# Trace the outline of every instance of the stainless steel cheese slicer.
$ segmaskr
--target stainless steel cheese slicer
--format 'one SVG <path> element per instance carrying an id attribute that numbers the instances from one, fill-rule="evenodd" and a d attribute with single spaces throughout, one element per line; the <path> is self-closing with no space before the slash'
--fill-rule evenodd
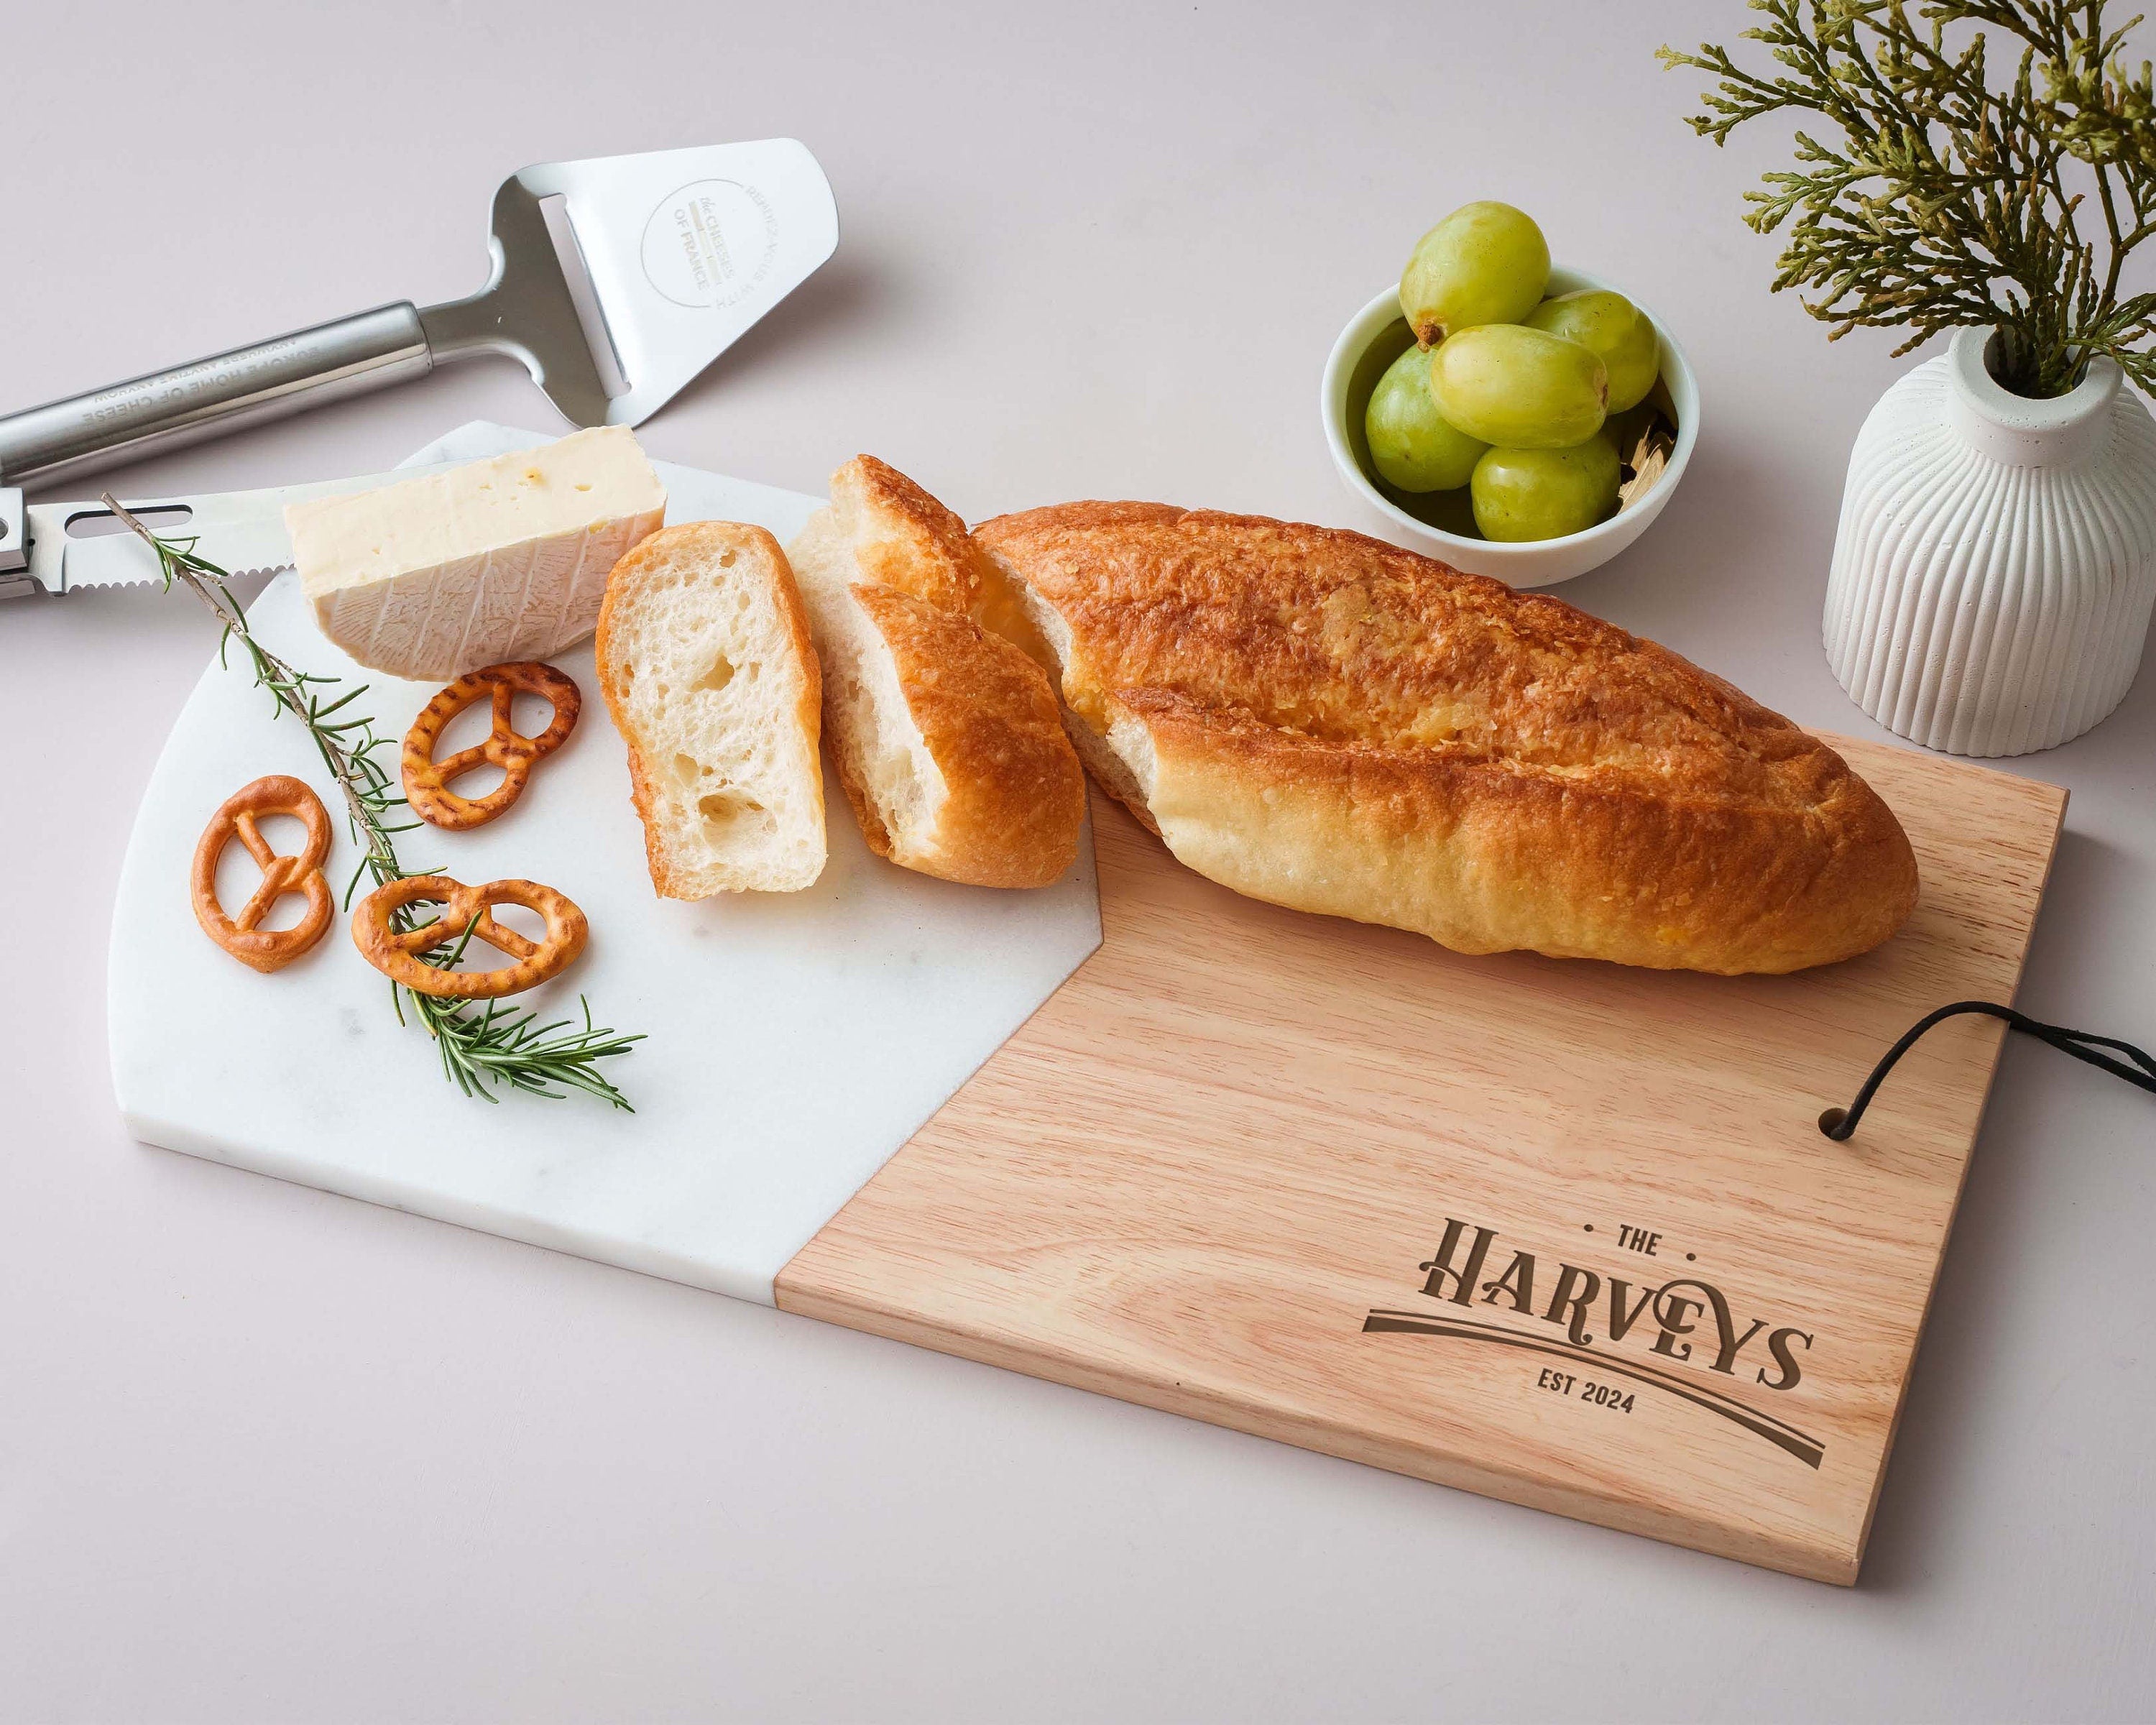
<path id="1" fill-rule="evenodd" d="M 822 168 L 802 143 L 782 138 L 526 167 L 502 182 L 494 198 L 488 284 L 471 297 L 436 306 L 393 304 L 0 418 L 0 489 L 81 473 L 427 374 L 438 364 L 476 353 L 501 352 L 519 358 L 562 413 L 575 425 L 641 424 L 833 254 L 839 238 L 835 203 Z M 24 567 L 28 547 L 0 527 L 0 575 Z M 20 519 L 20 497 L 1 493 L 0 523 Z"/>

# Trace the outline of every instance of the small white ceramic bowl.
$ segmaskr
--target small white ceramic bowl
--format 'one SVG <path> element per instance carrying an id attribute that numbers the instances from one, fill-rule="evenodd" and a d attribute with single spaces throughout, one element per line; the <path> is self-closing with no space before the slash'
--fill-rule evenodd
<path id="1" fill-rule="evenodd" d="M 1674 451 L 1660 480 L 1638 504 L 1582 532 L 1541 542 L 1495 542 L 1447 530 L 1413 511 L 1464 512 L 1466 490 L 1417 497 L 1381 484 L 1369 465 L 1363 423 L 1369 396 L 1384 370 L 1414 340 L 1399 306 L 1396 288 L 1390 287 L 1369 302 L 1340 334 L 1327 359 L 1322 385 L 1321 409 L 1327 444 L 1345 485 L 1383 519 L 1384 536 L 1439 558 L 1460 570 L 1491 577 L 1519 588 L 1546 586 L 1571 579 L 1602 564 L 1630 545 L 1659 515 L 1686 471 L 1698 435 L 1700 412 L 1696 380 L 1684 354 L 1657 317 L 1647 311 L 1660 336 L 1661 373 L 1676 411 L 1677 436 Z M 1547 291 L 1551 296 L 1589 289 L 1625 290 L 1582 271 L 1553 266 Z"/>

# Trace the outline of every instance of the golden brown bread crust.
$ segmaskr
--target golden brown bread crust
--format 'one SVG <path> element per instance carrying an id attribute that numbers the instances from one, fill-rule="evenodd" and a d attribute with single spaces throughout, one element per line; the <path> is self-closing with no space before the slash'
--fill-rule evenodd
<path id="1" fill-rule="evenodd" d="M 794 543 L 827 665 L 824 726 L 840 781 L 870 849 L 898 865 L 961 884 L 1013 888 L 1045 886 L 1060 878 L 1074 861 L 1086 810 L 1084 774 L 1065 733 L 1048 672 L 1017 646 L 972 619 L 986 579 L 1003 591 L 1000 578 L 958 517 L 904 475 L 865 454 L 841 467 L 831 480 L 832 506 Z M 833 668 L 849 660 L 841 642 L 839 584 L 859 606 L 888 655 L 908 714 L 942 783 L 932 820 L 900 821 L 896 809 L 882 809 L 864 771 L 863 753 L 876 746 L 858 695 Z M 834 584 L 832 567 L 850 562 L 848 577 Z"/>
<path id="2" fill-rule="evenodd" d="M 1353 532 L 1153 505 L 1080 503 L 999 518 L 975 531 L 1005 577 L 1022 588 L 1060 659 L 1062 697 L 1089 765 L 1192 866 L 1253 896 L 1418 931 L 1466 952 L 1512 948 L 1727 973 L 1789 971 L 1855 955 L 1887 938 L 1915 906 L 1914 853 L 1884 802 L 1819 740 L 1674 654 L 1543 595 L 1524 594 Z"/>
<path id="3" fill-rule="evenodd" d="M 832 476 L 831 491 L 834 500 L 847 492 L 856 512 L 854 551 L 858 579 L 897 589 L 942 610 L 967 614 L 972 608 L 985 557 L 973 540 L 962 519 L 904 475 L 865 453 L 857 456 Z"/>
<path id="4" fill-rule="evenodd" d="M 993 562 L 975 541 L 960 517 L 905 475 L 874 457 L 863 453 L 832 475 L 831 496 L 851 512 L 856 579 L 895 588 L 942 610 L 969 615 L 994 636 L 1016 644 L 1052 678 L 1055 664 Z"/>
<path id="5" fill-rule="evenodd" d="M 701 896 L 675 870 L 663 850 L 654 813 L 656 795 L 648 762 L 628 716 L 627 694 L 612 647 L 613 623 L 619 603 L 634 603 L 645 570 L 663 563 L 684 544 L 706 551 L 714 557 L 732 547 L 747 547 L 770 561 L 774 577 L 769 588 L 792 654 L 800 668 L 803 685 L 789 721 L 805 734 L 812 764 L 820 732 L 822 703 L 820 669 L 802 602 L 782 547 L 767 530 L 751 525 L 706 520 L 664 527 L 639 542 L 609 572 L 594 635 L 594 657 L 604 699 L 624 742 L 631 782 L 632 800 L 644 834 L 648 867 L 658 896 L 692 900 Z"/>
<path id="6" fill-rule="evenodd" d="M 906 706 L 946 783 L 946 798 L 938 813 L 933 850 L 895 860 L 941 878 L 986 886 L 1019 888 L 1050 885 L 1069 870 L 1085 814 L 1085 782 L 1046 677 L 1023 652 L 970 621 L 891 587 L 862 583 L 852 591 L 891 651 Z M 891 841 L 854 773 L 850 752 L 836 750 L 839 778 L 872 850 L 891 858 Z"/>

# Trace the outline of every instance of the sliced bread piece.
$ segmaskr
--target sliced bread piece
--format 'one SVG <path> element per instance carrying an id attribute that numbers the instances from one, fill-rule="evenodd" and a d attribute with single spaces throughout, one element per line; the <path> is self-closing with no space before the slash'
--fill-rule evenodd
<path id="1" fill-rule="evenodd" d="M 1060 878 L 1073 861 L 1085 812 L 1084 778 L 1045 673 L 1026 653 L 981 627 L 966 613 L 979 599 L 984 559 L 958 518 L 901 473 L 862 455 L 834 475 L 831 506 L 815 516 L 789 549 L 823 665 L 824 721 L 841 783 L 871 850 L 903 867 L 963 884 L 1010 888 L 1045 886 Z"/>
<path id="2" fill-rule="evenodd" d="M 820 675 L 798 589 L 786 557 L 770 533 L 753 526 L 703 521 L 666 528 L 646 538 L 612 570 L 598 619 L 594 653 L 604 698 L 628 748 L 634 803 L 644 827 L 649 869 L 660 896 L 692 901 L 724 891 L 802 890 L 819 878 L 827 855 L 819 755 Z"/>

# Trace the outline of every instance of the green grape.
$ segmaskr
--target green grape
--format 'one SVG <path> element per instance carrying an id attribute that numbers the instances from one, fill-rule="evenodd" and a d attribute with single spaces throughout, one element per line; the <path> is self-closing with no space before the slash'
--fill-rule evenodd
<path id="1" fill-rule="evenodd" d="M 1510 449 L 1569 448 L 1592 436 L 1604 424 L 1609 377 L 1603 362 L 1587 347 L 1570 340 L 1517 325 L 1491 325 L 1468 329 L 1444 341 L 1431 356 L 1430 388 L 1440 414 L 1456 429 L 1486 443 Z"/>
<path id="2" fill-rule="evenodd" d="M 1550 263 L 1548 244 L 1535 222 L 1523 213 L 1502 203 L 1477 201 L 1458 208 L 1420 238 L 1402 275 L 1399 294 L 1403 311 L 1422 346 L 1429 347 L 1456 331 L 1482 324 L 1517 322 L 1534 308 L 1546 288 Z"/>
<path id="3" fill-rule="evenodd" d="M 1381 477 L 1404 491 L 1420 493 L 1455 490 L 1468 484 L 1476 464 L 1488 445 L 1455 429 L 1438 412 L 1430 388 L 1430 355 L 1412 346 L 1401 353 L 1383 374 L 1370 398 L 1364 427 L 1372 460 Z"/>
<path id="4" fill-rule="evenodd" d="M 1471 487 L 1463 486 L 1450 491 L 1404 495 L 1399 504 L 1404 511 L 1425 524 L 1460 537 L 1474 540 L 1481 537 L 1473 516 Z"/>
<path id="5" fill-rule="evenodd" d="M 1655 382 L 1659 369 L 1659 338 L 1651 321 L 1623 295 L 1609 290 L 1590 289 L 1543 301 L 1521 321 L 1527 326 L 1580 343 L 1602 358 L 1609 374 L 1608 409 L 1612 414 L 1630 408 L 1644 398 Z"/>
<path id="6" fill-rule="evenodd" d="M 1471 489 L 1476 521 L 1484 536 L 1493 541 L 1541 541 L 1581 531 L 1601 520 L 1616 507 L 1620 461 L 1608 438 L 1597 434 L 1573 447 L 1562 449 L 1491 449 L 1476 466 Z"/>

